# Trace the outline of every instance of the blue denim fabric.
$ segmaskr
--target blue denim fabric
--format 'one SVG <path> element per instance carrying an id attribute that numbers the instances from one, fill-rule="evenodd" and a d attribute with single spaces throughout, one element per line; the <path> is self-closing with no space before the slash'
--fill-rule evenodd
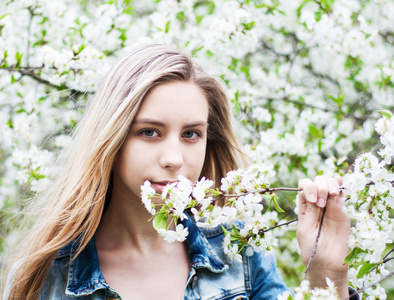
<path id="1" fill-rule="evenodd" d="M 234 261 L 230 262 L 222 250 L 222 244 L 224 237 L 221 227 L 208 230 L 203 230 L 195 225 L 194 221 L 190 218 L 184 221 L 184 225 L 188 227 L 189 233 L 187 240 L 191 269 L 185 286 L 184 299 L 276 299 L 277 295 L 287 290 L 285 285 L 277 270 L 275 258 L 272 254 L 257 253 L 250 257 L 245 256 L 242 262 Z M 75 241 L 61 249 L 53 262 L 46 279 L 40 296 L 41 300 L 56 299 L 74 299 L 78 297 L 85 300 L 98 300 L 112 298 L 121 299 L 120 295 L 107 284 L 100 270 L 97 252 L 94 239 L 92 239 L 84 250 L 72 261 L 77 245 Z"/>

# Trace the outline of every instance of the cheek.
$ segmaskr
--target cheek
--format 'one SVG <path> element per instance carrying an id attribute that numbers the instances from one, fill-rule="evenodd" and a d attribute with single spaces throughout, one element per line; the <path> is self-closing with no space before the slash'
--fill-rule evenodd
<path id="1" fill-rule="evenodd" d="M 135 173 L 135 171 L 139 171 L 135 168 L 137 168 L 142 165 L 140 164 L 146 160 L 142 157 L 138 157 L 147 152 L 139 151 L 138 150 L 133 143 L 129 142 L 126 142 L 121 148 L 116 157 L 116 161 L 115 161 L 118 172 L 124 176 L 126 176 L 129 174 Z"/>
<path id="2" fill-rule="evenodd" d="M 189 163 L 192 169 L 193 178 L 189 179 L 193 181 L 191 182 L 197 181 L 200 176 L 205 160 L 206 148 L 205 144 L 204 147 L 199 148 L 201 149 L 196 149 L 196 151 L 193 151 L 193 154 L 189 153 L 191 155 L 188 155 Z"/>

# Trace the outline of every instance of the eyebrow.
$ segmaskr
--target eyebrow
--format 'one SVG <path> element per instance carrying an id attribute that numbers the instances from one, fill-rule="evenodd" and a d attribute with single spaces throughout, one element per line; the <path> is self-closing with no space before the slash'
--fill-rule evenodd
<path id="1" fill-rule="evenodd" d="M 133 124 L 147 124 L 164 127 L 167 125 L 165 123 L 152 119 L 144 118 L 142 119 L 138 119 L 133 121 Z M 191 122 L 184 125 L 183 127 L 186 128 L 190 128 L 198 126 L 208 126 L 208 123 L 205 121 L 194 121 L 196 122 Z"/>

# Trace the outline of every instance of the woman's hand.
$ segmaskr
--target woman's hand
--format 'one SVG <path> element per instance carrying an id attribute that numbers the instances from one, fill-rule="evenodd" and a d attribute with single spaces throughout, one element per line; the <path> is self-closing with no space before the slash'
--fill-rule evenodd
<path id="1" fill-rule="evenodd" d="M 300 247 L 302 260 L 306 266 L 314 250 L 324 206 L 326 210 L 316 252 L 310 264 L 308 272 L 308 278 L 312 287 L 326 287 L 326 277 L 329 277 L 335 283 L 340 297 L 348 297 L 348 283 L 347 276 L 348 266 L 343 263 L 344 259 L 349 252 L 348 243 L 348 239 L 350 232 L 350 220 L 342 210 L 343 204 L 340 199 L 339 185 L 343 182 L 339 176 L 336 178 L 327 178 L 322 176 L 318 176 L 312 181 L 309 179 L 303 179 L 299 181 L 299 188 L 303 190 L 299 194 L 299 216 L 297 232 L 297 237 Z"/>

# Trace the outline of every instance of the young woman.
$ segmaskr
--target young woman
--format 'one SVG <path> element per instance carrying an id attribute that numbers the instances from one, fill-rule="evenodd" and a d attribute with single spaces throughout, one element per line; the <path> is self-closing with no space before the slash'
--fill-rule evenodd
<path id="1" fill-rule="evenodd" d="M 30 233 L 19 259 L 10 273 L 4 299 L 123 299 L 275 299 L 277 295 L 287 290 L 277 270 L 273 256 L 259 253 L 243 258 L 243 262 L 228 263 L 222 249 L 223 234 L 220 229 L 200 230 L 191 217 L 183 222 L 190 232 L 185 243 L 168 243 L 156 233 L 149 221 L 151 216 L 141 203 L 140 186 L 148 179 L 159 193 L 166 184 L 177 180 L 178 174 L 195 181 L 204 176 L 213 179 L 217 186 L 228 171 L 239 168 L 246 163 L 231 126 L 231 114 L 227 98 L 219 83 L 208 75 L 187 56 L 175 49 L 159 45 L 141 46 L 118 61 L 105 79 L 78 127 L 73 148 L 64 160 L 64 169 L 46 197 L 45 210 Z M 309 269 L 309 279 L 313 286 L 325 286 L 326 276 L 334 281 L 341 297 L 348 297 L 347 268 L 342 262 L 348 251 L 347 242 L 351 224 L 342 211 L 338 198 L 340 180 L 318 177 L 314 180 L 301 180 L 298 235 L 302 258 L 306 262 L 312 253 L 323 207 L 328 206 L 317 253 Z"/>

